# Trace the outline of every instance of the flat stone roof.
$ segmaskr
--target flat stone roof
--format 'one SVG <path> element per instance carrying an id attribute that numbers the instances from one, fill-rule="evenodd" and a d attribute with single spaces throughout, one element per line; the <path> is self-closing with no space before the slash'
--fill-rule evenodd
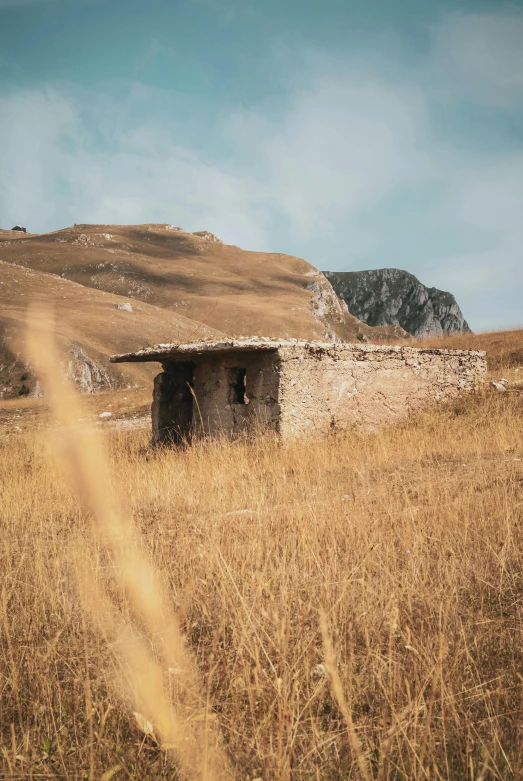
<path id="1" fill-rule="evenodd" d="M 198 355 L 213 352 L 232 352 L 241 351 L 276 350 L 282 347 L 288 347 L 300 344 L 320 344 L 325 347 L 332 347 L 331 343 L 308 342 L 295 339 L 289 340 L 278 340 L 267 337 L 254 337 L 256 338 L 225 339 L 216 341 L 205 339 L 194 343 L 166 344 L 159 344 L 150 348 L 145 348 L 137 352 L 111 356 L 110 361 L 114 363 L 121 362 L 166 360 L 170 357 L 177 357 L 187 355 Z"/>
<path id="2" fill-rule="evenodd" d="M 171 359 L 177 359 L 190 355 L 201 355 L 209 353 L 221 353 L 258 351 L 262 350 L 275 351 L 282 348 L 297 347 L 313 349 L 333 350 L 348 349 L 352 351 L 366 354 L 371 353 L 439 354 L 444 355 L 472 355 L 485 356 L 486 352 L 443 349 L 417 348 L 409 346 L 379 345 L 356 343 L 312 341 L 295 339 L 279 340 L 268 337 L 253 337 L 249 338 L 227 339 L 215 341 L 206 339 L 193 343 L 181 343 L 161 344 L 134 352 L 111 356 L 110 361 L 114 363 L 128 362 L 167 361 Z"/>

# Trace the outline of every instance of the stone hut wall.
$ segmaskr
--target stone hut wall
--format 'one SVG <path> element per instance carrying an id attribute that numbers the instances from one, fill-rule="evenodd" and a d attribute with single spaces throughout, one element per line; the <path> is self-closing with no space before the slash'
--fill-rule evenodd
<path id="1" fill-rule="evenodd" d="M 276 430 L 280 411 L 278 401 L 279 369 L 279 358 L 276 350 L 254 351 L 219 353 L 192 356 L 188 355 L 181 361 L 172 361 L 164 363 L 164 371 L 156 377 L 152 411 L 153 427 L 153 441 L 158 442 L 172 438 L 176 441 L 179 437 L 168 431 L 172 417 L 173 404 L 172 393 L 175 386 L 169 377 L 179 375 L 183 366 L 192 363 L 192 386 L 194 393 L 192 403 L 192 422 L 191 431 L 184 434 L 217 434 L 224 432 L 234 436 L 246 430 L 261 428 Z M 238 399 L 240 389 L 233 386 L 241 382 L 242 370 L 245 374 L 245 396 L 242 404 Z M 181 379 L 186 383 L 186 376 Z"/>
<path id="2" fill-rule="evenodd" d="M 195 425 L 209 435 L 225 430 L 237 434 L 247 429 L 259 426 L 275 429 L 279 418 L 278 390 L 279 372 L 279 362 L 277 352 L 270 351 L 260 352 L 252 352 L 208 355 L 197 360 L 194 381 L 194 390 L 198 405 L 194 412 Z M 237 369 L 244 369 L 246 374 L 245 394 L 247 403 L 242 404 L 232 399 L 231 384 L 231 373 Z"/>
<path id="3" fill-rule="evenodd" d="M 280 348 L 280 391 L 279 396 L 280 414 L 279 429 L 283 438 L 301 435 L 321 435 L 333 430 L 342 430 L 355 426 L 370 430 L 424 408 L 435 402 L 446 400 L 462 392 L 472 391 L 486 377 L 485 353 L 444 350 L 423 350 L 407 347 L 342 345 L 320 346 L 311 344 L 307 346 L 284 347 Z"/>
<path id="4" fill-rule="evenodd" d="M 175 356 L 167 355 L 163 360 L 164 371 L 156 378 L 153 405 L 153 441 L 182 441 L 195 433 L 212 435 L 224 432 L 234 437 L 242 432 L 263 428 L 278 431 L 283 439 L 304 435 L 324 435 L 331 431 L 357 427 L 370 430 L 462 393 L 472 391 L 486 376 L 485 354 L 478 352 L 422 349 L 407 347 L 288 341 L 271 344 L 252 340 L 244 345 L 234 341 L 213 345 L 179 347 Z M 160 345 L 151 351 L 116 357 L 120 360 L 157 360 L 171 345 Z"/>

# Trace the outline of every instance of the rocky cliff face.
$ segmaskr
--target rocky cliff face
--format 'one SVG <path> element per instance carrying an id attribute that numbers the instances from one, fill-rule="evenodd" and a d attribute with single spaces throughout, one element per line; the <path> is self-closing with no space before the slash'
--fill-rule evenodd
<path id="1" fill-rule="evenodd" d="M 370 326 L 383 326 L 398 325 L 415 337 L 437 336 L 468 332 L 470 329 L 453 295 L 435 288 L 428 288 L 410 273 L 397 269 L 380 269 L 357 272 L 324 272 L 337 294 L 347 305 L 349 312 Z"/>

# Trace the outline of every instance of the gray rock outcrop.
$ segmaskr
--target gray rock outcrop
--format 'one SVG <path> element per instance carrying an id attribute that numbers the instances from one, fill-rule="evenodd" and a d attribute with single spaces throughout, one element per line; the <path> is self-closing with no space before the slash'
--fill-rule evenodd
<path id="1" fill-rule="evenodd" d="M 467 332 L 471 330 L 465 320 L 460 308 L 452 294 L 435 288 L 427 288 L 414 275 L 402 270 L 390 268 L 355 272 L 324 272 L 337 294 L 347 305 L 349 312 L 370 326 L 384 326 L 399 325 L 411 335 L 419 338 Z"/>
<path id="2" fill-rule="evenodd" d="M 307 276 L 313 277 L 314 281 L 310 282 L 307 286 L 307 290 L 312 292 L 310 304 L 315 319 L 325 328 L 322 337 L 331 340 L 336 341 L 336 336 L 332 329 L 333 321 L 340 324 L 344 322 L 345 313 L 348 311 L 345 302 L 337 296 L 331 284 L 322 272 L 316 270 L 307 273 Z"/>
<path id="3" fill-rule="evenodd" d="M 74 381 L 82 393 L 91 393 L 112 388 L 112 382 L 110 377 L 105 369 L 102 365 L 98 364 L 87 355 L 80 345 L 76 344 L 72 344 L 69 349 L 70 357 L 66 364 L 62 363 L 62 369 L 65 377 Z"/>
<path id="4" fill-rule="evenodd" d="M 206 241 L 212 242 L 214 243 L 223 244 L 223 241 L 214 234 L 209 231 L 203 230 L 205 231 L 197 231 L 192 234 Z"/>

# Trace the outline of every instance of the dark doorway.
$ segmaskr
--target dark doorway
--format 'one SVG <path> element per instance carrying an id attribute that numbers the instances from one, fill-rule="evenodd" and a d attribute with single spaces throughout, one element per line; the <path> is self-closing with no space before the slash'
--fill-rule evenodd
<path id="1" fill-rule="evenodd" d="M 152 407 L 153 437 L 154 444 L 181 444 L 190 440 L 193 420 L 193 390 L 195 364 L 191 362 L 174 362 L 163 365 L 164 371 L 155 378 L 154 394 Z"/>
<path id="2" fill-rule="evenodd" d="M 246 369 L 244 368 L 235 367 L 228 370 L 229 384 L 229 403 L 240 404 L 247 404 L 246 389 Z"/>

